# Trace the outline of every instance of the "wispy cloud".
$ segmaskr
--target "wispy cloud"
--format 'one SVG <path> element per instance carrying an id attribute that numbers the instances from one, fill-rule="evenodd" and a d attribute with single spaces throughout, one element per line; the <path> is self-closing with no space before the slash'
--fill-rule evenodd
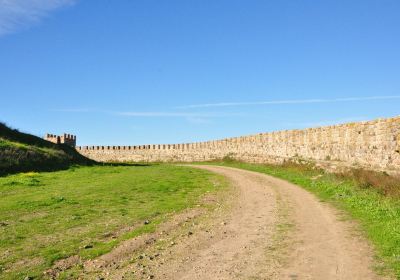
<path id="1" fill-rule="evenodd" d="M 96 110 L 88 108 L 65 108 L 61 109 L 53 109 L 50 111 L 57 112 L 65 112 L 70 113 L 68 112 L 72 113 L 76 112 L 81 113 L 91 112 L 95 112 Z"/>
<path id="2" fill-rule="evenodd" d="M 221 107 L 232 107 L 243 106 L 266 105 L 271 105 L 294 104 L 301 104 L 324 103 L 348 102 L 363 101 L 386 100 L 400 99 L 400 95 L 392 95 L 388 96 L 379 96 L 357 97 L 336 98 L 332 99 L 304 99 L 282 100 L 256 101 L 252 102 L 230 102 L 212 103 L 198 104 L 181 106 L 177 107 L 181 109 L 194 108 L 198 108 Z"/>
<path id="3" fill-rule="evenodd" d="M 230 113 L 208 112 L 204 112 L 200 113 L 168 111 L 118 111 L 104 110 L 85 108 L 66 108 L 62 109 L 56 109 L 50 110 L 54 112 L 69 113 L 97 113 L 111 115 L 120 117 L 135 118 L 179 118 L 184 119 L 189 122 L 195 124 L 209 124 L 213 122 L 212 119 L 217 118 L 229 117 L 236 116 L 246 116 L 242 113 Z"/>
<path id="4" fill-rule="evenodd" d="M 210 124 L 214 122 L 209 118 L 192 117 L 188 117 L 187 120 L 189 122 L 193 124 Z"/>
<path id="5" fill-rule="evenodd" d="M 243 114 L 223 113 L 205 112 L 201 113 L 183 112 L 132 112 L 107 112 L 113 115 L 125 117 L 144 118 L 174 118 L 183 119 L 192 124 L 201 125 L 207 124 L 211 124 L 215 118 L 219 118 L 237 116 L 243 116 Z"/>
<path id="6" fill-rule="evenodd" d="M 146 112 L 134 111 L 132 112 L 112 112 L 114 115 L 130 117 L 173 117 L 194 118 L 205 118 L 218 117 L 222 117 L 236 115 L 238 114 L 227 114 L 208 112 L 202 113 L 180 112 Z"/>
<path id="7" fill-rule="evenodd" d="M 203 114 L 182 113 L 171 112 L 116 112 L 113 114 L 121 116 L 134 117 L 195 117 Z"/>
<path id="8" fill-rule="evenodd" d="M 306 127 L 317 127 L 324 126 L 335 125 L 343 123 L 356 122 L 365 121 L 369 119 L 370 118 L 363 116 L 365 117 L 352 117 L 336 119 L 328 120 L 311 121 L 307 122 L 286 122 L 282 124 L 286 127 L 297 127 L 301 128 Z"/>
<path id="9" fill-rule="evenodd" d="M 50 12 L 60 8 L 66 6 L 74 4 L 77 0 L 0 0 L 0 36 L 18 31 L 18 30 L 26 28 L 33 24 L 37 24 L 43 18 L 47 16 Z"/>

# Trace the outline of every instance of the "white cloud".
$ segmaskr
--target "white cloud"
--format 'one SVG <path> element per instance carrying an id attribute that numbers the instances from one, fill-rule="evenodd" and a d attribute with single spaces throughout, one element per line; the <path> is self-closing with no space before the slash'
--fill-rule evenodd
<path id="1" fill-rule="evenodd" d="M 119 111 L 101 110 L 85 108 L 66 108 L 64 109 L 55 109 L 50 111 L 69 113 L 98 113 L 117 116 L 121 117 L 144 118 L 179 118 L 184 119 L 190 123 L 195 124 L 208 124 L 212 123 L 212 118 L 219 118 L 237 116 L 246 116 L 241 113 L 228 113 L 206 112 L 201 113 L 181 112 L 176 112 L 154 111 Z"/>
<path id="2" fill-rule="evenodd" d="M 204 116 L 204 114 L 183 113 L 169 112 L 116 112 L 115 115 L 134 117 L 193 117 Z"/>
<path id="3" fill-rule="evenodd" d="M 65 112 L 69 113 L 80 112 L 84 113 L 85 112 L 94 112 L 95 110 L 88 108 L 66 108 L 62 109 L 54 109 L 50 111 L 59 112 Z"/>
<path id="4" fill-rule="evenodd" d="M 234 107 L 241 106 L 264 105 L 268 105 L 291 104 L 301 104 L 324 103 L 346 102 L 363 101 L 386 100 L 400 99 L 400 95 L 392 95 L 390 96 L 380 96 L 358 97 L 337 98 L 331 99 L 307 99 L 285 100 L 274 100 L 266 101 L 244 102 L 228 102 L 214 103 L 198 104 L 182 106 L 176 107 L 181 109 L 190 108 L 197 108 L 220 107 Z"/>
<path id="5" fill-rule="evenodd" d="M 347 117 L 349 118 L 345 118 L 328 120 L 313 121 L 307 122 L 286 122 L 282 124 L 286 127 L 298 127 L 302 128 L 311 127 L 320 127 L 325 126 L 336 125 L 345 123 L 356 122 L 366 121 L 370 118 L 366 117 Z"/>
<path id="6" fill-rule="evenodd" d="M 27 28 L 33 24 L 37 24 L 44 17 L 45 17 L 52 11 L 65 6 L 74 4 L 76 0 L 0 0 L 0 36 L 11 33 L 15 32 L 22 29 Z"/>
<path id="7" fill-rule="evenodd" d="M 187 120 L 189 123 L 196 124 L 210 124 L 213 122 L 208 118 L 192 117 L 188 117 Z"/>
<path id="8" fill-rule="evenodd" d="M 222 113 L 206 112 L 202 113 L 180 112 L 108 112 L 114 115 L 126 117 L 147 118 L 178 118 L 183 119 L 192 124 L 198 125 L 211 124 L 215 118 L 220 118 L 236 116 L 245 116 L 241 113 Z"/>
<path id="9" fill-rule="evenodd" d="M 140 112 L 134 111 L 132 112 L 114 112 L 112 113 L 119 116 L 134 117 L 170 117 L 193 118 L 203 118 L 222 117 L 231 116 L 235 115 L 236 116 L 240 114 L 225 114 L 208 112 L 202 113 L 179 112 Z"/>

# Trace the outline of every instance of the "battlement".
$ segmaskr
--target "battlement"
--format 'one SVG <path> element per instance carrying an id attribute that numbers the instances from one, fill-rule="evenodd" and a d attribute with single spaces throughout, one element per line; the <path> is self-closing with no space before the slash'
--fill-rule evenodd
<path id="1" fill-rule="evenodd" d="M 76 145 L 76 136 L 71 134 L 64 133 L 63 135 L 56 135 L 47 133 L 44 137 L 44 139 L 53 143 L 58 144 L 66 144 L 70 146 L 75 147 Z"/>
<path id="2" fill-rule="evenodd" d="M 331 163 L 338 167 L 345 166 L 360 167 L 372 169 L 389 171 L 393 170 L 400 171 L 400 117 L 381 119 L 369 121 L 343 124 L 299 130 L 288 130 L 257 134 L 204 142 L 173 144 L 159 144 L 128 146 L 86 146 L 76 147 L 77 151 L 85 156 L 98 161 L 137 162 L 189 162 L 218 160 L 228 156 L 241 161 L 264 163 L 280 163 L 287 160 L 305 160 L 323 164 Z"/>

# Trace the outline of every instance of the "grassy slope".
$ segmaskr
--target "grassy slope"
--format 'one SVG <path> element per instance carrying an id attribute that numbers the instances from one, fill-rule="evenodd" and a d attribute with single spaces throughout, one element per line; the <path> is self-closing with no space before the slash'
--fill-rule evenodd
<path id="1" fill-rule="evenodd" d="M 383 261 L 385 265 L 383 269 L 387 268 L 393 270 L 398 279 L 400 279 L 400 201 L 398 197 L 390 197 L 382 195 L 379 189 L 364 188 L 360 188 L 358 183 L 348 178 L 340 177 L 330 174 L 326 174 L 319 170 L 314 170 L 292 166 L 275 166 L 234 162 L 225 162 L 223 163 L 212 163 L 221 165 L 235 167 L 267 174 L 295 183 L 316 194 L 320 199 L 331 202 L 337 207 L 344 210 L 348 213 L 360 223 L 367 236 L 372 242 L 376 248 L 379 259 Z M 400 188 L 400 184 L 396 187 Z"/>
<path id="2" fill-rule="evenodd" d="M 78 254 L 84 259 L 92 258 L 108 251 L 122 241 L 141 233 L 154 230 L 156 224 L 162 221 L 166 214 L 186 208 L 198 203 L 200 196 L 206 192 L 217 190 L 216 186 L 224 185 L 221 177 L 201 170 L 167 165 L 155 165 L 151 166 L 105 166 L 70 168 L 70 170 L 47 173 L 26 173 L 0 178 L 0 272 L 0 279 L 21 279 L 27 275 L 40 278 L 43 271 L 59 259 Z M 139 226 L 136 230 L 125 232 L 114 239 L 104 240 L 104 235 L 133 226 Z M 152 220 L 149 225 L 142 224 L 145 219 Z M 82 248 L 90 243 L 94 248 L 86 249 Z"/>
<path id="3" fill-rule="evenodd" d="M 1 123 L 0 124 L 0 175 L 1 175 L 23 171 L 47 171 L 64 169 L 74 164 L 89 164 L 91 161 L 82 156 L 72 148 L 66 145 L 57 145 L 44 140 L 35 136 L 14 130 Z"/>

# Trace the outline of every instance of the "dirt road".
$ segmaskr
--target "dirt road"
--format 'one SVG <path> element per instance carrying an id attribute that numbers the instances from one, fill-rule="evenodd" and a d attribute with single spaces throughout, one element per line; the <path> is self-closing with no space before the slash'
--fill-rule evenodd
<path id="1" fill-rule="evenodd" d="M 181 248 L 186 251 L 191 260 L 182 264 L 178 261 L 175 265 L 170 264 L 162 274 L 171 279 L 308 279 L 378 279 L 371 269 L 372 261 L 371 252 L 369 248 L 354 231 L 352 223 L 341 221 L 339 213 L 299 187 L 284 181 L 258 173 L 223 167 L 205 166 L 200 167 L 223 175 L 229 178 L 238 189 L 239 197 L 236 206 L 225 220 L 226 226 L 216 230 L 205 247 L 201 246 L 196 248 L 195 240 L 191 241 L 190 248 Z"/>
<path id="2" fill-rule="evenodd" d="M 372 271 L 373 260 L 372 253 L 366 241 L 361 238 L 350 221 L 345 221 L 340 213 L 311 194 L 299 187 L 282 180 L 258 173 L 225 167 L 211 166 L 197 166 L 197 167 L 224 175 L 231 181 L 236 191 L 230 210 L 213 214 L 205 224 L 194 224 L 179 236 L 166 248 L 160 251 L 149 251 L 144 257 L 150 256 L 150 260 L 143 263 L 139 270 L 136 263 L 125 267 L 123 271 L 113 270 L 108 275 L 111 279 L 126 278 L 127 272 L 136 269 L 132 275 L 134 279 L 322 279 L 382 279 Z"/>

